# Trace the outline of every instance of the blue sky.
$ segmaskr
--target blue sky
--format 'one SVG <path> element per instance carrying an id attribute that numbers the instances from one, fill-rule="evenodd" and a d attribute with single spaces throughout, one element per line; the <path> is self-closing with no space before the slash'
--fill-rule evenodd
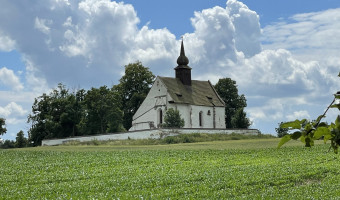
<path id="1" fill-rule="evenodd" d="M 302 118 L 314 119 L 321 114 L 332 99 L 332 94 L 339 90 L 339 80 L 336 76 L 340 67 L 340 1 L 336 0 L 313 1 L 297 0 L 246 0 L 242 1 L 230 0 L 165 1 L 147 0 L 129 0 L 119 3 L 106 0 L 85 0 L 81 1 L 71 0 L 49 0 L 15 1 L 3 0 L 0 12 L 0 117 L 6 118 L 8 133 L 3 136 L 4 139 L 15 139 L 15 134 L 21 130 L 27 131 L 29 127 L 26 121 L 35 97 L 47 92 L 61 82 L 72 88 L 87 88 L 116 84 L 123 73 L 124 65 L 139 60 L 157 75 L 164 76 L 174 76 L 173 68 L 179 53 L 180 37 L 184 36 L 185 47 L 193 72 L 193 79 L 205 80 L 209 79 L 215 84 L 219 78 L 229 77 L 237 81 L 240 93 L 246 96 L 248 105 L 247 114 L 253 122 L 252 128 L 258 128 L 264 133 L 275 133 L 275 128 L 279 122 Z M 330 111 L 327 121 L 337 115 L 337 111 Z"/>

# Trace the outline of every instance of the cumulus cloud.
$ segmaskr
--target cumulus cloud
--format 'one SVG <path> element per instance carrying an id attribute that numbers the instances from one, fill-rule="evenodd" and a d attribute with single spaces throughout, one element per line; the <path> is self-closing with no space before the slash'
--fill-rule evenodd
<path id="1" fill-rule="evenodd" d="M 0 51 L 10 52 L 11 51 L 15 49 L 15 41 L 13 40 L 8 36 L 4 34 L 0 31 Z"/>
<path id="2" fill-rule="evenodd" d="M 263 30 L 263 41 L 265 41 L 264 47 L 268 49 L 273 49 L 282 48 L 287 49 L 297 54 L 301 54 L 306 57 L 306 60 L 315 59 L 315 58 L 322 59 L 324 54 L 329 56 L 331 55 L 335 56 L 340 54 L 338 50 L 340 43 L 338 37 L 340 33 L 340 8 L 317 12 L 296 14 L 291 17 L 287 20 L 284 20 L 265 27 Z M 319 54 L 322 50 L 323 54 Z"/>
<path id="3" fill-rule="evenodd" d="M 0 107 L 0 116 L 9 117 L 21 117 L 26 115 L 27 114 L 27 110 L 23 109 L 22 106 L 19 105 L 14 102 L 10 102 L 9 104 L 4 107 Z"/>
<path id="4" fill-rule="evenodd" d="M 295 120 L 296 119 L 303 119 L 305 118 L 310 119 L 310 115 L 309 115 L 308 111 L 304 110 L 300 110 L 298 111 L 294 111 L 292 114 L 288 115 L 287 114 L 287 119 L 291 121 Z"/>
<path id="5" fill-rule="evenodd" d="M 1 68 L 0 69 L 0 82 L 4 85 L 9 87 L 15 90 L 22 90 L 23 88 L 23 86 L 20 81 L 19 77 L 15 75 L 15 73 L 11 70 L 5 67 Z"/>
<path id="6" fill-rule="evenodd" d="M 328 97 L 338 86 L 338 79 L 333 75 L 340 67 L 340 63 L 339 48 L 340 40 L 333 40 L 339 33 L 339 9 L 295 15 L 288 20 L 273 24 L 261 29 L 258 15 L 244 4 L 236 0 L 228 0 L 225 7 L 214 7 L 195 12 L 190 20 L 195 31 L 184 35 L 185 50 L 192 68 L 193 78 L 204 80 L 210 79 L 215 84 L 219 78 L 229 77 L 237 81 L 240 93 L 245 94 L 248 100 L 247 112 L 255 124 L 268 123 L 274 120 L 283 121 L 298 117 L 313 117 L 327 104 Z M 0 17 L 5 20 L 0 20 L 0 40 L 7 40 L 7 44 L 0 48 L 9 50 L 15 48 L 22 54 L 26 67 L 25 75 L 27 84 L 34 92 L 45 91 L 59 82 L 72 86 L 93 87 L 115 83 L 120 78 L 126 64 L 139 60 L 157 75 L 172 76 L 181 43 L 167 28 L 159 29 L 151 29 L 146 25 L 138 28 L 139 19 L 133 5 L 107 0 L 94 0 L 72 1 L 63 0 L 53 1 L 36 0 L 29 1 L 2 1 L 4 9 L 0 10 Z M 307 48 L 309 52 L 322 49 L 320 56 L 310 57 L 306 56 Z M 7 69 L 6 73 L 15 81 L 20 82 L 18 77 Z M 13 17 L 18 23 L 9 23 Z M 24 87 L 17 84 L 17 91 Z"/>
<path id="7" fill-rule="evenodd" d="M 51 27 L 47 26 L 52 24 L 52 20 L 41 19 L 37 17 L 36 16 L 35 21 L 34 28 L 38 29 L 40 31 L 45 34 L 49 34 L 50 32 L 50 28 Z"/>

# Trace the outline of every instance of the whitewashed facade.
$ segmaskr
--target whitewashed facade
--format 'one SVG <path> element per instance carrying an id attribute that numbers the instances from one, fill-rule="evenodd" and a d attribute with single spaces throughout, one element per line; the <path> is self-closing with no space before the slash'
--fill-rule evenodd
<path id="1" fill-rule="evenodd" d="M 223 100 L 218 95 L 210 81 L 205 81 L 191 80 L 191 68 L 187 65 L 189 61 L 186 57 L 184 51 L 183 43 L 182 41 L 181 54 L 177 60 L 178 66 L 175 68 L 176 72 L 176 78 L 164 77 L 157 77 L 146 98 L 133 117 L 132 126 L 129 131 L 144 130 L 149 129 L 160 128 L 160 126 L 164 121 L 164 116 L 167 110 L 171 108 L 178 110 L 185 122 L 185 126 L 182 128 L 202 128 L 225 129 L 225 109 Z"/>
<path id="2" fill-rule="evenodd" d="M 160 128 L 160 124 L 164 123 L 164 116 L 167 109 L 172 108 L 179 111 L 181 115 L 185 122 L 185 126 L 182 128 L 208 128 L 225 129 L 225 111 L 224 107 L 185 104 L 179 103 L 175 103 L 174 100 L 168 90 L 167 86 L 163 82 L 161 77 L 157 77 L 149 93 L 144 101 L 133 117 L 133 123 L 131 128 L 129 131 L 141 130 L 157 128 Z"/>

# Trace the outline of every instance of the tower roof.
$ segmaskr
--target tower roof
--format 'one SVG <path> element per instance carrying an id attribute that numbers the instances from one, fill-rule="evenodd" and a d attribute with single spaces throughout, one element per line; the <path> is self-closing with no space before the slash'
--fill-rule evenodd
<path id="1" fill-rule="evenodd" d="M 180 55 L 177 60 L 177 64 L 180 66 L 187 66 L 189 64 L 189 60 L 185 55 L 183 40 L 182 40 L 181 44 L 181 48 Z"/>

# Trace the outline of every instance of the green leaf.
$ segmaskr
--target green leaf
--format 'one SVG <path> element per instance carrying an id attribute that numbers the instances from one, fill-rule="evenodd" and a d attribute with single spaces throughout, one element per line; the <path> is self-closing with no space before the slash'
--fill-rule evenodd
<path id="1" fill-rule="evenodd" d="M 339 115 L 338 115 L 335 121 L 335 124 L 336 128 L 340 129 L 340 119 Z"/>
<path id="2" fill-rule="evenodd" d="M 291 135 L 284 135 L 286 136 L 282 137 L 279 143 L 277 148 L 279 148 L 284 144 L 291 140 Z"/>
<path id="3" fill-rule="evenodd" d="M 317 126 L 316 125 L 321 119 L 325 117 L 324 115 L 320 115 L 315 121 L 313 124 L 313 126 Z"/>
<path id="4" fill-rule="evenodd" d="M 302 133 L 299 131 L 294 132 L 291 136 L 291 140 L 292 139 L 296 140 L 301 137 Z"/>
<path id="5" fill-rule="evenodd" d="M 300 136 L 300 141 L 304 143 L 306 143 L 305 140 L 306 138 L 303 133 L 301 137 Z"/>
<path id="6" fill-rule="evenodd" d="M 303 124 L 303 120 L 299 121 L 301 120 L 296 120 L 294 121 L 282 123 L 280 127 L 283 128 L 298 129 L 302 128 L 301 127 L 302 122 Z"/>
<path id="7" fill-rule="evenodd" d="M 320 127 L 328 127 L 328 124 L 324 122 L 322 122 L 317 126 Z"/>
<path id="8" fill-rule="evenodd" d="M 330 135 L 325 135 L 324 138 L 324 142 L 326 145 L 326 142 L 332 138 L 332 135 L 328 134 Z"/>
<path id="9" fill-rule="evenodd" d="M 340 106 L 340 104 L 333 104 L 333 105 L 329 107 L 331 108 L 339 108 Z M 340 96 L 336 97 L 340 99 Z"/>
<path id="10" fill-rule="evenodd" d="M 314 137 L 313 138 L 317 140 L 321 138 L 321 137 L 326 135 L 330 135 L 330 130 L 326 127 L 318 127 L 314 133 Z"/>

